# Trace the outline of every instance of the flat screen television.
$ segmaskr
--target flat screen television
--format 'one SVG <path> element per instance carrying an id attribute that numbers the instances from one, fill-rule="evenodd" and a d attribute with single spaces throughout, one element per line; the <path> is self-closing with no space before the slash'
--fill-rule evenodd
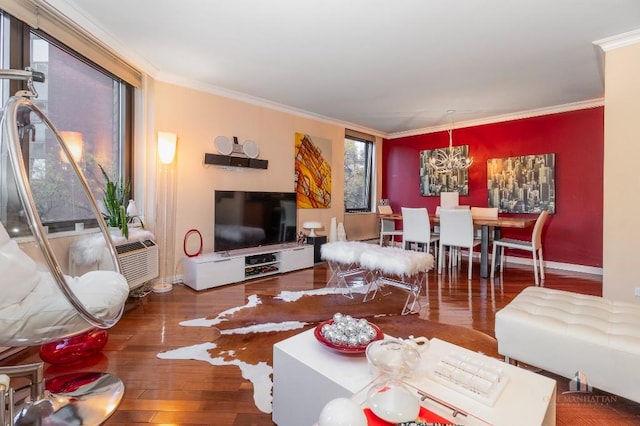
<path id="1" fill-rule="evenodd" d="M 215 190 L 214 221 L 214 251 L 218 252 L 246 248 L 277 244 L 297 242 L 297 208 L 295 192 L 263 192 Z"/>

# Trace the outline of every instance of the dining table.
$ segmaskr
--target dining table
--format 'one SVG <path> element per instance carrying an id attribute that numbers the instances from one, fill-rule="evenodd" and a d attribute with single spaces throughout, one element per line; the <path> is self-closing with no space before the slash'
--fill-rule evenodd
<path id="1" fill-rule="evenodd" d="M 494 234 L 494 239 L 499 239 L 503 228 L 525 229 L 535 225 L 536 217 L 505 217 L 499 216 L 495 219 L 483 218 L 473 218 L 473 225 L 481 227 L 480 276 L 483 278 L 488 278 L 490 273 L 489 256 L 489 251 L 490 233 L 492 229 Z M 394 220 L 402 220 L 402 214 L 393 214 L 389 215 L 378 215 L 381 217 Z M 432 225 L 437 225 L 441 219 L 436 215 L 430 215 L 430 220 Z M 500 264 L 498 259 L 495 264 Z"/>

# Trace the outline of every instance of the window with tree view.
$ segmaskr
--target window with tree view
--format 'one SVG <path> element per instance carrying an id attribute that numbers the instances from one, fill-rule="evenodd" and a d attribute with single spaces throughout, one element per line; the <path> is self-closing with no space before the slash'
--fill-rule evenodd
<path id="1" fill-rule="evenodd" d="M 34 84 L 38 97 L 31 100 L 49 119 L 60 133 L 75 161 L 84 175 L 94 197 L 99 202 L 103 199 L 104 178 L 100 170 L 101 165 L 113 180 L 117 181 L 128 175 L 129 159 L 125 157 L 127 143 L 130 139 L 129 131 L 131 86 L 53 40 L 23 24 L 12 21 L 11 25 L 19 25 L 21 31 L 4 31 L 2 44 L 9 47 L 9 51 L 18 49 L 22 55 L 3 53 L 3 68 L 23 69 L 28 67 L 44 73 L 46 82 Z M 21 131 L 20 138 L 24 161 L 37 210 L 43 223 L 51 232 L 73 230 L 76 223 L 95 226 L 95 216 L 79 181 L 63 152 L 54 134 L 34 112 L 20 113 L 18 126 L 30 131 Z M 20 211 L 20 203 L 9 203 L 2 214 L 7 222 L 8 228 L 13 235 L 25 235 L 27 223 Z M 24 58 L 25 63 L 6 63 L 17 56 Z M 3 92 L 3 103 L 13 94 Z M 17 33 L 25 35 L 7 40 L 12 35 Z M 4 26 L 10 25 L 5 15 Z M 17 39 L 29 40 L 23 44 Z"/>
<path id="2" fill-rule="evenodd" d="M 350 212 L 360 212 L 371 211 L 372 185 L 373 179 L 374 149 L 373 136 L 370 141 L 363 138 L 352 136 L 348 133 L 345 137 L 344 156 L 344 195 L 345 211 Z"/>

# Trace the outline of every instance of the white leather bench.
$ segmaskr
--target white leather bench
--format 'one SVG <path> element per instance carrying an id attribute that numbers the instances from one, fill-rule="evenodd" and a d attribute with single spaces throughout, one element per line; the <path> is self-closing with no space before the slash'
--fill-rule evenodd
<path id="1" fill-rule="evenodd" d="M 498 342 L 498 352 L 507 357 L 571 379 L 579 372 L 584 374 L 590 386 L 636 401 L 640 403 L 640 368 L 640 304 L 629 303 L 608 300 L 601 297 L 539 287 L 527 287 L 505 307 L 496 313 L 495 324 L 495 335 Z"/>

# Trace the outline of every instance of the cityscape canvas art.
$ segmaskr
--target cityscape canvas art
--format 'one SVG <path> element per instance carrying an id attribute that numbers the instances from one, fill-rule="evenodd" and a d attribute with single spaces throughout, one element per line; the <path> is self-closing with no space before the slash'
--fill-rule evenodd
<path id="1" fill-rule="evenodd" d="M 439 151 L 448 151 L 450 148 L 441 148 L 443 149 L 422 150 L 419 157 L 420 179 L 420 194 L 423 196 L 439 196 L 441 192 L 459 192 L 460 195 L 468 195 L 469 187 L 468 169 L 446 172 L 436 172 L 429 165 L 429 160 L 437 155 Z M 460 153 L 463 158 L 468 157 L 469 145 L 463 145 L 455 147 Z"/>
<path id="2" fill-rule="evenodd" d="M 507 213 L 539 213 L 543 210 L 547 210 L 551 214 L 555 213 L 555 153 L 491 159 L 487 159 L 488 197 L 488 207 L 498 207 L 500 212 Z"/>

